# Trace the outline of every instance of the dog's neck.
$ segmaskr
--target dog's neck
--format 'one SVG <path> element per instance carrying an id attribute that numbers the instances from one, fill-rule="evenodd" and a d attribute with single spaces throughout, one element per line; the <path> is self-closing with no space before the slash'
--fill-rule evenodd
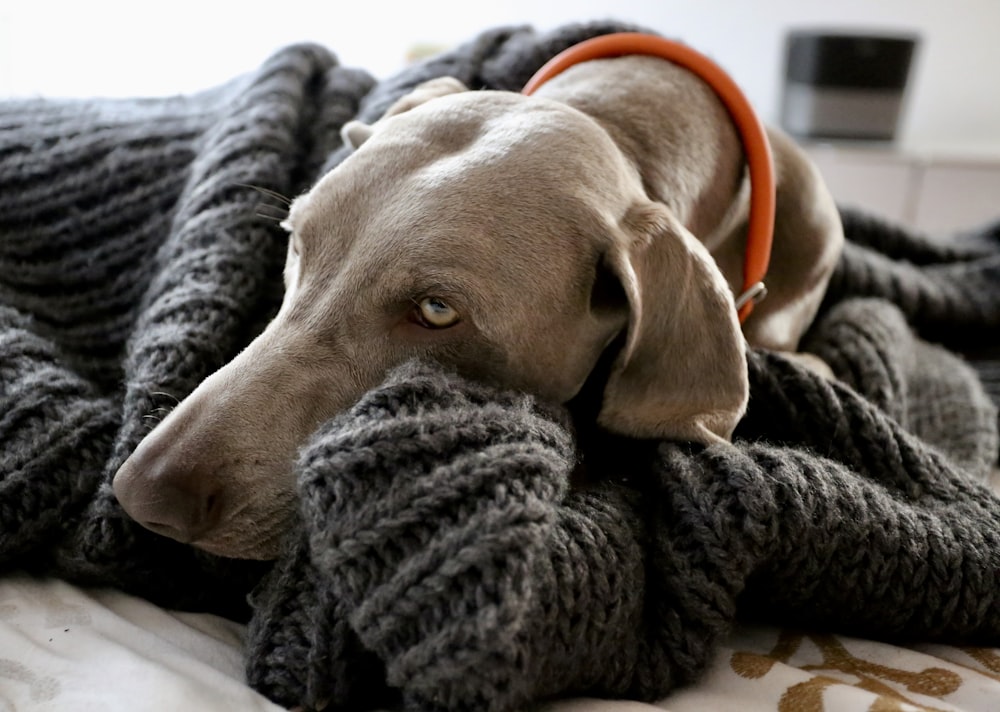
<path id="1" fill-rule="evenodd" d="M 716 63 L 689 47 L 658 36 L 641 33 L 616 33 L 595 37 L 568 48 L 548 61 L 527 83 L 521 92 L 529 96 L 571 67 L 602 60 L 636 56 L 664 60 L 663 69 L 672 64 L 680 69 L 669 82 L 661 83 L 651 91 L 640 83 L 632 87 L 632 97 L 649 96 L 648 109 L 623 122 L 619 114 L 628 114 L 628 97 L 621 103 L 624 110 L 609 112 L 607 96 L 619 96 L 627 82 L 635 80 L 636 72 L 629 71 L 609 79 L 599 69 L 591 73 L 590 80 L 595 86 L 597 97 L 585 97 L 577 107 L 603 124 L 639 169 L 650 197 L 671 207 L 679 219 L 700 239 L 720 229 L 720 221 L 733 214 L 723 206 L 732 204 L 742 191 L 742 163 L 739 181 L 732 181 L 733 167 L 723 165 L 720 159 L 737 157 L 741 145 L 751 185 L 742 274 L 741 289 L 737 290 L 737 306 L 741 322 L 749 316 L 755 301 L 766 294 L 763 283 L 770 259 L 776 212 L 776 196 L 774 164 L 767 132 L 740 88 Z M 716 138 L 727 139 L 727 130 L 738 135 L 736 152 L 718 144 L 704 156 L 692 155 L 686 160 L 676 161 L 685 151 L 690 152 L 692 144 L 683 134 L 704 132 L 704 125 L 680 129 L 678 136 L 664 139 L 657 124 L 665 117 L 678 116 L 687 109 L 686 98 L 703 98 L 706 92 L 724 108 L 723 115 L 708 124 L 721 129 Z M 656 89 L 673 89 L 686 83 L 690 87 L 666 102 Z M 721 175 L 698 175 L 699 166 L 714 165 Z M 575 87 L 571 79 L 565 99 L 572 106 Z M 666 155 L 650 155 L 653 146 L 667 147 Z M 681 175 L 664 171 L 664 167 L 679 163 Z"/>

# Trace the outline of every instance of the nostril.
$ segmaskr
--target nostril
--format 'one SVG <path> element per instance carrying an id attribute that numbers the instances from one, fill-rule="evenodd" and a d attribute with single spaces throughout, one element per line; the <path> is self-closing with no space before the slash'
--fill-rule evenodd
<path id="1" fill-rule="evenodd" d="M 168 485 L 159 489 L 160 501 L 149 506 L 139 506 L 134 513 L 126 507 L 126 512 L 140 524 L 148 529 L 186 544 L 196 542 L 217 526 L 219 522 L 221 496 L 215 493 L 204 496 L 198 492 L 193 492 Z"/>
<path id="2" fill-rule="evenodd" d="M 220 492 L 213 491 L 204 498 L 202 512 L 202 519 L 207 529 L 213 529 L 219 522 L 220 518 L 222 497 Z"/>
<path id="3" fill-rule="evenodd" d="M 141 525 L 157 533 L 185 543 L 193 543 L 200 539 L 217 526 L 219 519 L 221 497 L 217 494 L 212 494 L 207 497 L 196 491 L 169 485 L 162 485 L 155 488 L 148 498 L 134 497 L 124 501 L 119 497 L 123 507 L 128 514 Z"/>
<path id="4" fill-rule="evenodd" d="M 115 494 L 126 513 L 141 525 L 157 533 L 185 543 L 193 543 L 202 538 L 219 524 L 224 500 L 213 473 L 200 468 L 173 467 L 167 458 L 145 456 L 140 447 L 116 474 L 112 485 Z"/>
<path id="5" fill-rule="evenodd" d="M 130 516 L 146 528 L 184 543 L 192 543 L 198 541 L 219 524 L 222 497 L 217 493 L 204 494 L 197 489 L 191 489 L 165 484 L 156 488 L 155 498 L 123 505 Z"/>

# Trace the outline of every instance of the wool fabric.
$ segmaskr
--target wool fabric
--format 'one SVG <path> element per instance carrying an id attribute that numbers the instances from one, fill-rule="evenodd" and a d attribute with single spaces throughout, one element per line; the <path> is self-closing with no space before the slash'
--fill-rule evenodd
<path id="1" fill-rule="evenodd" d="M 279 703 L 311 709 L 363 709 L 398 703 L 411 710 L 515 710 L 543 698 L 580 693 L 651 699 L 698 677 L 720 637 L 741 617 L 889 639 L 1000 644 L 1000 500 L 982 483 L 997 462 L 1000 355 L 1000 230 L 991 226 L 943 243 L 849 210 L 843 214 L 848 244 L 804 348 L 829 362 L 838 379 L 830 382 L 777 353 L 748 352 L 752 400 L 731 444 L 702 447 L 577 431 L 564 409 L 466 380 L 429 363 L 404 363 L 352 408 L 325 423 L 304 443 L 296 465 L 300 514 L 276 563 L 223 560 L 157 536 L 129 520 L 113 497 L 110 478 L 144 435 L 207 375 L 238 353 L 274 314 L 280 301 L 286 236 L 271 218 L 282 214 L 271 192 L 294 197 L 349 155 L 338 133 L 348 119 L 376 120 L 394 100 L 425 79 L 452 74 L 472 88 L 517 90 L 546 59 L 579 40 L 633 26 L 598 22 L 538 33 L 528 28 L 499 28 L 382 81 L 342 65 L 323 47 L 300 44 L 277 53 L 257 70 L 204 93 L 165 99 L 75 101 L 44 99 L 0 102 L 0 572 L 22 569 L 86 584 L 115 586 L 168 607 L 212 611 L 248 622 L 248 682 Z M 572 474 L 583 461 L 592 475 L 586 485 L 573 485 Z"/>

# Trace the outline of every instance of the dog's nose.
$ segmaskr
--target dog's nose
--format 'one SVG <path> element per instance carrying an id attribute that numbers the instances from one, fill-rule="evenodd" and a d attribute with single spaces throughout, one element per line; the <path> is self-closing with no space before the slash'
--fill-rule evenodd
<path id="1" fill-rule="evenodd" d="M 211 473 L 195 465 L 174 460 L 153 442 L 147 447 L 144 442 L 123 464 L 114 477 L 113 490 L 124 510 L 141 525 L 157 533 L 185 543 L 195 543 L 218 524 L 222 501 L 221 492 Z"/>

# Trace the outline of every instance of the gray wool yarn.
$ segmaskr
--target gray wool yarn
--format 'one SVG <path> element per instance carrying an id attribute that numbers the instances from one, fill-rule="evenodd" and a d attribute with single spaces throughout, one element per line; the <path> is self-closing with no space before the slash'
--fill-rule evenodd
<path id="1" fill-rule="evenodd" d="M 252 685 L 280 703 L 315 709 L 363 709 L 395 704 L 414 710 L 514 710 L 546 697 L 585 693 L 651 699 L 698 677 L 718 639 L 739 616 L 885 638 L 999 643 L 1000 503 L 980 482 L 997 461 L 1000 342 L 1000 229 L 989 227 L 944 245 L 852 211 L 843 213 L 849 243 L 806 347 L 829 362 L 839 379 L 830 383 L 777 354 L 750 351 L 751 403 L 731 445 L 708 447 L 631 440 L 575 427 L 564 410 L 462 379 L 427 363 L 404 364 L 350 410 L 324 424 L 303 447 L 297 466 L 301 508 L 283 556 L 271 566 L 218 559 L 153 535 L 126 518 L 110 491 L 110 477 L 159 416 L 258 333 L 279 303 L 285 235 L 261 213 L 276 214 L 266 190 L 292 197 L 345 157 L 338 128 L 353 116 L 373 121 L 398 97 L 424 79 L 450 73 L 474 88 L 518 89 L 547 58 L 578 40 L 631 26 L 597 22 L 538 34 L 527 28 L 501 28 L 381 82 L 341 65 L 322 47 L 303 45 L 280 51 L 255 72 L 189 98 L 83 102 L 47 100 L 0 102 L 0 570 L 25 569 L 86 584 L 114 585 L 164 605 L 248 619 L 247 676 Z M 586 486 L 571 486 L 571 474 L 582 461 L 593 477 Z"/>
<path id="2" fill-rule="evenodd" d="M 285 235 L 271 219 L 260 189 L 292 196 L 312 183 L 314 170 L 340 142 L 338 131 L 374 83 L 366 73 L 340 67 L 326 49 L 307 45 L 282 50 L 255 72 L 198 95 L 165 99 L 85 101 L 27 100 L 0 103 L 0 465 L 0 508 L 4 524 L 0 562 L 57 571 L 76 580 L 112 583 L 170 605 L 211 607 L 231 615 L 247 615 L 242 593 L 260 568 L 220 562 L 149 535 L 124 516 L 109 487 L 112 474 L 159 417 L 212 371 L 237 353 L 270 316 L 279 302 Z M 209 596 L 191 590 L 180 571 L 207 578 Z"/>
<path id="3" fill-rule="evenodd" d="M 485 397 L 483 388 L 428 365 L 408 363 L 353 408 L 317 433 L 299 461 L 304 540 L 255 595 L 258 614 L 250 625 L 249 644 L 266 657 L 251 659 L 250 677 L 278 702 L 364 709 L 396 688 L 407 710 L 511 710 L 561 692 L 651 699 L 695 678 L 738 613 L 782 624 L 886 638 L 983 642 L 1000 640 L 1000 501 L 976 481 L 997 458 L 996 409 L 979 391 L 974 373 L 948 352 L 932 349 L 933 358 L 910 359 L 893 385 L 893 362 L 882 363 L 862 384 L 901 408 L 902 421 L 928 406 L 921 396 L 906 398 L 907 389 L 937 375 L 948 397 L 976 396 L 937 434 L 947 451 L 928 444 L 850 386 L 826 381 L 777 354 L 751 353 L 752 409 L 732 445 L 696 448 L 673 443 L 644 443 L 611 437 L 574 445 L 565 424 L 541 416 L 530 401 L 500 392 Z M 844 357 L 843 325 L 848 320 L 867 335 L 864 349 L 912 354 L 922 343 L 911 334 L 882 328 L 904 324 L 890 302 L 845 300 L 812 337 L 819 350 L 837 348 Z M 308 635 L 272 646 L 270 598 L 309 577 L 334 594 L 326 605 L 314 605 Z M 370 657 L 314 657 L 316 630 L 325 625 L 338 644 L 373 652 L 384 667 L 384 678 L 373 677 Z M 602 462 L 613 463 L 593 487 L 567 488 L 576 455 L 602 448 Z M 337 697 L 322 687 L 333 659 L 341 680 L 367 679 L 366 686 L 342 683 Z M 967 432 L 983 433 L 991 452 L 977 442 L 966 452 Z M 298 684 L 289 684 L 288 660 L 301 664 Z"/>

